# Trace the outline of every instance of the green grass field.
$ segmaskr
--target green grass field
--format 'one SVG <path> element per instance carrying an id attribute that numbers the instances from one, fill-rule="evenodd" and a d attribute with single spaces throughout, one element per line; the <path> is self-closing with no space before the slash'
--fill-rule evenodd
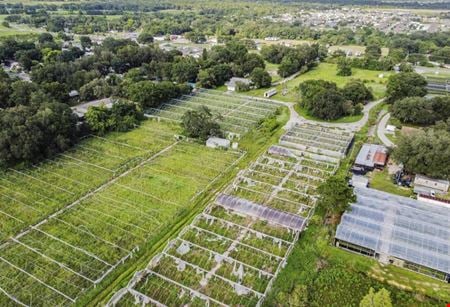
<path id="1" fill-rule="evenodd" d="M 23 35 L 33 34 L 42 32 L 43 31 L 36 28 L 33 28 L 26 25 L 12 24 L 10 24 L 10 27 L 6 27 L 2 25 L 2 22 L 4 22 L 7 15 L 0 15 L 0 37 L 16 36 Z"/>
<path id="2" fill-rule="evenodd" d="M 277 85 L 278 94 L 272 97 L 274 99 L 289 102 L 295 102 L 299 101 L 298 85 L 307 80 L 322 79 L 328 81 L 335 82 L 339 87 L 343 87 L 347 83 L 353 79 L 358 79 L 364 81 L 366 85 L 371 88 L 376 99 L 382 98 L 384 96 L 386 88 L 385 84 L 388 77 L 392 72 L 373 71 L 353 68 L 353 72 L 352 76 L 345 77 L 336 75 L 336 65 L 328 63 L 320 63 L 318 66 L 290 81 L 289 81 L 284 85 Z M 253 96 L 262 97 L 264 92 L 268 89 L 258 89 L 245 93 Z M 282 95 L 284 87 L 287 91 L 286 95 Z M 384 75 L 384 78 L 379 78 L 380 73 Z"/>

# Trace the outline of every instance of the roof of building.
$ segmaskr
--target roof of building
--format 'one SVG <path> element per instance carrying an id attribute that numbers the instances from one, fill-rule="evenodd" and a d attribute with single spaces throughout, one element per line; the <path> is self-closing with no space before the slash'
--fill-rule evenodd
<path id="1" fill-rule="evenodd" d="M 211 144 L 223 147 L 229 147 L 231 143 L 230 140 L 222 138 L 216 137 L 211 137 L 207 139 L 206 144 Z"/>
<path id="2" fill-rule="evenodd" d="M 439 189 L 437 190 L 447 191 L 449 188 L 449 181 L 445 180 L 431 178 L 423 175 L 417 175 L 415 176 L 414 185 L 416 186 L 420 185 L 431 189 Z"/>
<path id="3" fill-rule="evenodd" d="M 72 107 L 71 106 L 72 111 L 80 117 L 83 117 L 88 110 L 90 106 L 97 106 L 104 105 L 108 108 L 111 108 L 114 102 L 111 98 L 103 98 L 105 99 L 101 99 L 88 102 Z"/>
<path id="4" fill-rule="evenodd" d="M 289 213 L 280 211 L 275 209 L 263 206 L 258 204 L 238 197 L 225 194 L 219 194 L 216 201 L 220 205 L 225 208 L 233 210 L 237 212 L 266 220 L 270 222 L 285 226 L 286 227 L 297 230 L 302 230 L 304 225 L 305 220 L 299 216 L 294 214 Z"/>
<path id="5" fill-rule="evenodd" d="M 228 86 L 236 86 L 236 83 L 241 82 L 239 83 L 250 84 L 252 80 L 244 78 L 233 77 L 225 84 Z"/>
<path id="6" fill-rule="evenodd" d="M 360 246 L 373 250 L 378 253 L 388 255 L 443 272 L 450 273 L 450 208 L 395 195 L 367 188 L 354 188 L 358 199 L 343 216 L 341 222 L 336 231 L 336 238 Z"/>
<path id="7" fill-rule="evenodd" d="M 354 187 L 367 187 L 369 183 L 369 179 L 367 177 L 359 175 L 353 175 L 351 181 L 351 182 Z"/>
<path id="8" fill-rule="evenodd" d="M 381 145 L 371 144 L 364 144 L 361 149 L 356 159 L 355 164 L 369 167 L 373 167 L 376 165 L 385 165 L 387 158 L 387 148 Z"/>

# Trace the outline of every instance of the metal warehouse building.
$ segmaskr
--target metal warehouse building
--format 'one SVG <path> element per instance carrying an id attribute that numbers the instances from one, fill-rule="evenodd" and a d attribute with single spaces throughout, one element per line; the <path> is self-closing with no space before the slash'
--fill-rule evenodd
<path id="1" fill-rule="evenodd" d="M 356 188 L 357 202 L 351 205 L 351 209 L 343 215 L 342 220 L 336 231 L 335 243 L 341 248 L 373 257 L 384 263 L 390 263 L 443 280 L 450 282 L 450 208 L 423 202 L 367 188 Z"/>

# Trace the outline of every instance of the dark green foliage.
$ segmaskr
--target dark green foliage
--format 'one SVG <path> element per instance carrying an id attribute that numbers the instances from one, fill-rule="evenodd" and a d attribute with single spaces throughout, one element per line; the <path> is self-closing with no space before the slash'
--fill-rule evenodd
<path id="1" fill-rule="evenodd" d="M 143 32 L 138 36 L 137 41 L 141 44 L 148 44 L 153 43 L 154 39 L 152 35 L 148 33 L 144 32 Z"/>
<path id="2" fill-rule="evenodd" d="M 114 92 L 114 88 L 104 79 L 95 79 L 81 87 L 79 92 L 81 101 L 89 101 L 102 98 L 110 97 Z"/>
<path id="3" fill-rule="evenodd" d="M 307 103 L 307 109 L 310 114 L 319 118 L 327 120 L 332 120 L 337 119 L 342 116 L 346 114 L 344 105 L 345 99 L 341 92 L 339 90 L 331 89 L 320 89 Z"/>
<path id="4" fill-rule="evenodd" d="M 258 67 L 254 69 L 250 75 L 250 78 L 256 88 L 263 88 L 270 87 L 270 86 L 272 82 L 272 78 L 269 73 L 262 68 Z"/>
<path id="5" fill-rule="evenodd" d="M 83 49 L 90 48 L 92 46 L 92 42 L 89 36 L 81 36 L 80 38 L 80 42 Z"/>
<path id="6" fill-rule="evenodd" d="M 338 60 L 337 65 L 337 75 L 340 76 L 351 76 L 352 74 L 351 61 L 350 61 L 343 57 L 342 57 Z"/>
<path id="7" fill-rule="evenodd" d="M 181 95 L 190 93 L 191 89 L 189 86 L 183 84 L 179 85 L 174 84 L 171 82 L 164 81 L 166 82 L 155 83 L 150 81 L 140 81 L 142 82 L 133 83 L 129 85 L 126 89 L 127 95 L 130 100 L 140 103 L 144 108 L 151 107 L 157 107 L 164 103 L 173 98 L 179 97 Z"/>
<path id="8" fill-rule="evenodd" d="M 126 131 L 136 127 L 143 118 L 143 113 L 139 104 L 127 101 L 119 100 L 109 109 L 105 106 L 96 106 L 90 107 L 85 115 L 85 119 L 88 126 L 92 132 L 102 135 L 109 131 Z"/>
<path id="9" fill-rule="evenodd" d="M 351 81 L 345 89 L 338 89 L 335 83 L 322 80 L 309 80 L 300 84 L 299 87 L 302 98 L 300 104 L 300 106 L 306 109 L 308 113 L 319 118 L 327 120 L 332 120 L 337 119 L 345 115 L 355 114 L 360 114 L 362 108 L 360 104 L 372 98 L 371 92 L 359 81 Z"/>
<path id="10" fill-rule="evenodd" d="M 23 162 L 37 162 L 42 159 L 50 157 L 71 147 L 76 141 L 76 117 L 68 106 L 64 104 L 53 102 L 42 102 L 39 107 L 20 105 L 16 107 L 8 108 L 0 113 L 0 165 L 4 166 L 17 164 Z"/>
<path id="11" fill-rule="evenodd" d="M 421 125 L 431 125 L 436 123 L 438 121 L 450 119 L 450 97 L 435 97 L 430 99 L 426 99 L 421 97 L 409 97 L 395 102 L 392 107 L 392 114 L 402 122 L 405 123 Z"/>
<path id="12" fill-rule="evenodd" d="M 201 141 L 205 141 L 208 137 L 212 136 L 216 136 L 221 137 L 223 134 L 221 130 L 219 125 L 209 109 L 205 106 L 201 106 L 198 110 L 190 110 L 186 112 L 183 116 L 182 121 L 182 125 L 184 132 L 188 137 L 201 139 Z"/>
<path id="13" fill-rule="evenodd" d="M 325 212 L 329 214 L 341 214 L 348 208 L 351 203 L 356 201 L 356 197 L 353 193 L 353 189 L 348 185 L 348 179 L 344 177 L 332 176 L 319 186 L 318 190 L 320 197 L 318 202 L 318 206 Z"/>
<path id="14" fill-rule="evenodd" d="M 414 173 L 421 174 L 436 178 L 450 179 L 450 132 L 439 129 L 429 129 L 426 131 L 420 131 L 408 136 L 401 136 L 398 141 L 393 153 L 394 158 L 398 163 L 403 163 L 406 170 Z"/>
<path id="15" fill-rule="evenodd" d="M 201 70 L 199 73 L 198 78 L 199 85 L 206 88 L 213 88 L 222 85 L 234 75 L 230 66 L 226 64 L 219 64 L 205 70 Z"/>
<path id="16" fill-rule="evenodd" d="M 367 88 L 363 82 L 357 80 L 353 80 L 349 82 L 343 87 L 342 92 L 346 100 L 352 101 L 353 105 L 355 105 L 359 103 L 365 104 L 369 101 L 373 99 L 373 95 L 371 91 Z"/>
<path id="17" fill-rule="evenodd" d="M 365 50 L 365 56 L 369 58 L 378 59 L 379 59 L 382 53 L 381 47 L 379 45 L 375 44 L 370 44 L 372 45 L 368 45 Z"/>
<path id="18" fill-rule="evenodd" d="M 421 97 L 425 96 L 427 93 L 426 87 L 427 83 L 426 79 L 422 76 L 414 72 L 403 72 L 396 74 L 389 77 L 387 85 L 387 101 L 392 103 L 403 98 L 416 96 Z"/>

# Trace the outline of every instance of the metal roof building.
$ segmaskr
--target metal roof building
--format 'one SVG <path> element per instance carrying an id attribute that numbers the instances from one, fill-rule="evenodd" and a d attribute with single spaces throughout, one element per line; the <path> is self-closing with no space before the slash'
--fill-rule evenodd
<path id="1" fill-rule="evenodd" d="M 450 208 L 423 202 L 367 188 L 356 188 L 357 202 L 351 205 L 351 209 L 342 216 L 341 222 L 337 229 L 335 238 L 337 246 L 373 257 L 384 263 L 391 263 L 441 279 L 450 281 Z"/>
<path id="2" fill-rule="evenodd" d="M 377 167 L 382 167 L 386 164 L 388 151 L 386 147 L 381 145 L 371 144 L 364 144 L 359 152 L 355 162 L 355 165 L 364 167 L 372 170 Z"/>

